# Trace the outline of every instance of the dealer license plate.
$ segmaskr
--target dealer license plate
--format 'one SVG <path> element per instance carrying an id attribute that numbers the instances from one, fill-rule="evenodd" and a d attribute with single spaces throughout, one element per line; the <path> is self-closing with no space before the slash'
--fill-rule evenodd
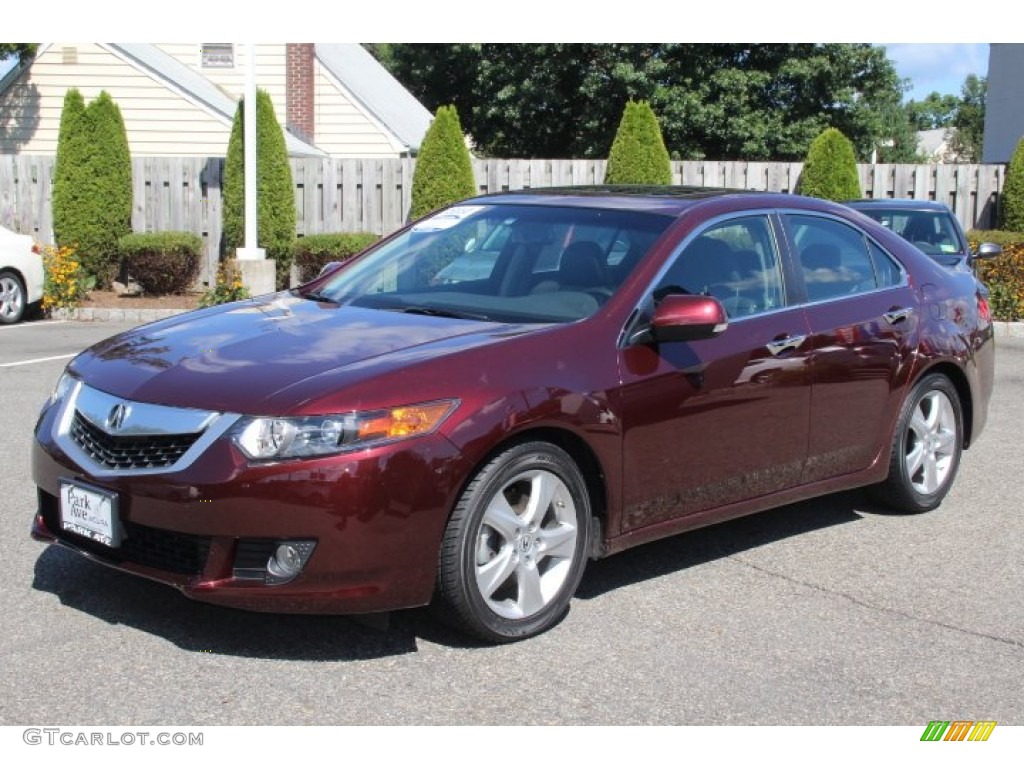
<path id="1" fill-rule="evenodd" d="M 118 521 L 117 494 L 76 482 L 62 481 L 60 502 L 61 526 L 63 530 L 85 537 L 110 547 L 117 547 L 120 543 L 120 527 Z"/>

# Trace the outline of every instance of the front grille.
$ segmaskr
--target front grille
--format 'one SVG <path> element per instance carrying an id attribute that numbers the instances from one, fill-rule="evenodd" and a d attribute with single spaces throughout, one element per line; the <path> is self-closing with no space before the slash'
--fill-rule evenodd
<path id="1" fill-rule="evenodd" d="M 110 548 L 89 539 L 61 529 L 59 515 L 58 498 L 41 490 L 39 494 L 39 507 L 47 527 L 55 536 L 79 549 L 118 564 L 133 564 L 171 573 L 195 577 L 202 573 L 210 550 L 211 537 L 158 529 L 126 521 L 122 522 L 124 534 L 119 548 Z"/>
<path id="2" fill-rule="evenodd" d="M 142 469 L 168 467 L 174 464 L 195 442 L 201 434 L 113 436 L 93 425 L 76 410 L 70 431 L 71 439 L 97 463 L 111 469 Z"/>

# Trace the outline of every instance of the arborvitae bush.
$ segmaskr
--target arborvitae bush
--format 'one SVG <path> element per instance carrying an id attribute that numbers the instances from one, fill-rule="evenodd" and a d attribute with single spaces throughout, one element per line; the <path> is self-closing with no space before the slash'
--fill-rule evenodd
<path id="1" fill-rule="evenodd" d="M 75 247 L 85 271 L 95 277 L 97 287 L 106 287 L 117 274 L 119 257 L 118 240 L 131 230 L 132 176 L 130 153 L 123 120 L 119 108 L 105 91 L 86 107 L 79 93 L 73 89 L 66 94 L 58 144 L 54 196 L 54 229 L 59 244 Z"/>
<path id="2" fill-rule="evenodd" d="M 283 132 L 276 118 L 270 96 L 260 88 L 257 92 L 257 229 L 258 245 L 266 250 L 267 257 L 276 260 L 277 285 L 280 289 L 288 286 L 296 236 L 296 212 L 292 176 Z M 229 252 L 243 246 L 245 238 L 244 183 L 244 100 L 241 100 L 236 111 L 226 157 L 223 183 L 223 223 L 225 244 Z"/>
<path id="3" fill-rule="evenodd" d="M 165 231 L 161 232 L 128 234 L 120 239 L 119 246 L 125 269 L 142 287 L 146 293 L 157 295 L 185 293 L 191 288 L 199 272 L 203 250 L 203 243 L 200 237 L 190 232 Z"/>
<path id="4" fill-rule="evenodd" d="M 1001 229 L 1017 232 L 1024 232 L 1024 137 L 1017 144 L 1008 167 L 1003 189 L 1000 208 Z"/>
<path id="5" fill-rule="evenodd" d="M 800 194 L 834 201 L 841 201 L 861 198 L 860 185 L 853 145 L 839 130 L 830 127 L 820 134 L 812 143 L 808 152 L 798 190 Z"/>
<path id="6" fill-rule="evenodd" d="M 89 141 L 85 121 L 85 102 L 80 92 L 74 87 L 65 92 L 60 121 L 52 191 L 53 225 L 56 240 L 59 244 L 70 246 L 77 241 L 81 226 L 79 222 L 84 214 L 81 201 L 90 193 L 84 182 L 86 178 L 86 160 L 89 153 Z"/>
<path id="7" fill-rule="evenodd" d="M 604 184 L 644 184 L 667 185 L 672 183 L 671 163 L 656 116 L 648 103 L 628 101 L 610 150 Z"/>
<path id="8" fill-rule="evenodd" d="M 464 138 L 456 108 L 452 106 L 442 106 L 438 110 L 424 138 L 417 158 L 413 180 L 411 217 L 417 219 L 435 210 L 475 195 L 476 189 L 471 160 Z"/>
<path id="9" fill-rule="evenodd" d="M 299 278 L 301 282 L 307 282 L 317 277 L 326 264 L 333 261 L 342 262 L 359 253 L 380 239 L 380 235 L 364 232 L 354 232 L 350 233 L 328 233 L 309 235 L 298 239 L 294 249 L 296 266 L 299 270 Z"/>

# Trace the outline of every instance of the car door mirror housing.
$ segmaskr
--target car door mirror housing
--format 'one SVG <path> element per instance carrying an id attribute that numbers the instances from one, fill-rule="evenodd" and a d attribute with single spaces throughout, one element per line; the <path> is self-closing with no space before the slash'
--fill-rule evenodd
<path id="1" fill-rule="evenodd" d="M 973 259 L 983 259 L 992 258 L 1001 255 L 1003 251 L 1001 246 L 998 244 L 990 242 L 986 242 L 980 244 L 977 250 L 972 256 Z"/>
<path id="2" fill-rule="evenodd" d="M 727 314 L 721 303 L 713 296 L 670 294 L 662 298 L 655 309 L 650 325 L 650 334 L 655 342 L 694 341 L 713 338 L 725 330 L 729 324 Z"/>

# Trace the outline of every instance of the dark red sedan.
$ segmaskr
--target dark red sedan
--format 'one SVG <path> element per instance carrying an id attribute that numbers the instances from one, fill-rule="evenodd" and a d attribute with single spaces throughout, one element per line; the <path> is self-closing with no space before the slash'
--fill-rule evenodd
<path id="1" fill-rule="evenodd" d="M 456 626 L 490 641 L 508 641 L 544 632 L 563 617 L 588 561 L 647 541 L 798 500 L 860 486 L 895 508 L 915 513 L 937 507 L 953 483 L 962 452 L 983 430 L 993 379 L 994 338 L 987 305 L 971 275 L 944 269 L 897 235 L 842 206 L 795 196 L 678 188 L 566 188 L 476 198 L 421 220 L 302 288 L 156 322 L 104 341 L 72 360 L 40 417 L 32 462 L 39 500 L 32 533 L 117 568 L 173 585 L 198 600 L 260 611 L 342 613 L 384 611 L 434 602 Z"/>

